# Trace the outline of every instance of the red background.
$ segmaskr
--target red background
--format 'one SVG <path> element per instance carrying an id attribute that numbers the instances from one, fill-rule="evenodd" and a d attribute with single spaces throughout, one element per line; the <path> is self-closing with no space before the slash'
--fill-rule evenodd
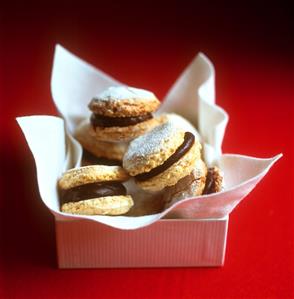
<path id="1" fill-rule="evenodd" d="M 166 5 L 150 1 L 144 6 L 139 2 L 116 4 L 96 3 L 95 7 L 84 2 L 82 7 L 78 7 L 69 2 L 45 4 L 31 3 L 6 5 L 0 8 L 1 18 L 0 41 L 1 141 L 1 243 L 0 298 L 222 298 L 294 298 L 293 247 L 293 84 L 294 74 L 292 33 L 290 29 L 292 10 L 283 3 L 272 5 L 268 3 L 227 5 L 219 4 L 189 6 L 172 0 Z M 217 102 L 229 113 L 230 117 L 223 147 L 223 152 L 244 154 L 262 157 L 269 157 L 282 152 L 284 156 L 250 195 L 231 213 L 225 267 L 219 268 L 77 270 L 58 270 L 56 264 L 54 230 L 54 220 L 39 199 L 33 160 L 23 137 L 15 121 L 16 116 L 36 114 L 56 114 L 50 95 L 50 77 L 54 47 L 56 41 L 81 57 L 122 81 L 131 85 L 151 89 L 161 98 L 184 68 L 193 58 L 198 51 L 203 51 L 214 63 L 216 70 L 216 88 Z"/>

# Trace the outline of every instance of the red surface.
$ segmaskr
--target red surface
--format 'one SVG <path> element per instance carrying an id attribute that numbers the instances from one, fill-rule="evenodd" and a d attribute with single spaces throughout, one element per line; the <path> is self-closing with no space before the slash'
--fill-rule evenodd
<path id="1" fill-rule="evenodd" d="M 10 5 L 1 10 L 0 48 L 1 134 L 1 243 L 0 298 L 250 298 L 294 298 L 293 206 L 293 43 L 290 27 L 290 9 L 282 4 L 273 6 L 267 5 L 228 6 L 188 7 L 169 1 L 169 6 L 154 4 L 144 8 L 135 3 L 120 5 L 96 5 L 95 9 L 85 4 L 83 9 L 64 4 L 47 6 L 35 4 Z M 58 41 L 67 48 L 121 80 L 131 85 L 151 89 L 161 98 L 179 74 L 199 50 L 207 54 L 215 65 L 217 102 L 229 112 L 230 119 L 223 147 L 224 152 L 247 154 L 260 157 L 269 157 L 281 152 L 285 155 L 257 187 L 232 213 L 230 220 L 225 267 L 221 268 L 201 269 L 194 268 L 178 269 L 72 270 L 57 270 L 56 262 L 53 218 L 39 200 L 33 160 L 22 135 L 14 120 L 15 116 L 35 114 L 56 114 L 50 95 L 50 75 L 54 45 Z"/>

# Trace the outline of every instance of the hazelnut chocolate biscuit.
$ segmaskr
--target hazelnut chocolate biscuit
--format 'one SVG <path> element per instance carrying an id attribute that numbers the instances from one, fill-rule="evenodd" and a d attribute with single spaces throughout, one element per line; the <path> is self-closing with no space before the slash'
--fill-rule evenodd
<path id="1" fill-rule="evenodd" d="M 90 134 L 92 127 L 89 121 L 83 121 L 77 129 L 74 135 L 76 139 L 80 142 L 83 148 L 90 153 L 99 158 L 105 158 L 105 159 L 121 161 L 126 150 L 128 146 L 128 142 L 112 142 L 100 141 Z"/>
<path id="2" fill-rule="evenodd" d="M 128 176 L 124 169 L 118 166 L 92 165 L 73 169 L 66 171 L 59 180 L 58 183 L 60 194 L 60 201 L 61 211 L 72 214 L 89 215 L 120 215 L 126 213 L 133 205 L 133 201 L 131 196 L 127 195 L 127 191 L 122 182 L 128 179 Z"/>
<path id="3" fill-rule="evenodd" d="M 153 118 L 152 113 L 157 110 L 160 103 L 153 93 L 146 90 L 123 86 L 116 86 L 114 87 L 110 87 L 100 94 L 93 98 L 89 104 L 89 109 L 93 112 L 90 119 L 92 126 L 91 134 L 101 141 L 114 142 L 129 141 L 149 131 L 162 122 L 162 117 Z"/>
<path id="4" fill-rule="evenodd" d="M 201 157 L 201 145 L 191 132 L 186 132 L 174 125 L 169 120 L 146 134 L 137 138 L 131 142 L 123 159 L 123 166 L 131 176 L 135 177 L 136 183 L 143 189 L 149 191 L 159 191 L 168 186 L 173 186 L 181 179 L 191 173 L 194 167 L 195 161 Z"/>
<path id="5" fill-rule="evenodd" d="M 168 187 L 164 191 L 164 196 L 163 194 L 165 204 L 165 208 L 167 208 L 176 202 L 182 199 L 192 197 L 198 196 L 202 194 L 205 187 L 207 171 L 207 168 L 204 162 L 200 159 L 196 160 L 194 168 L 190 174 L 178 181 L 176 185 Z"/>

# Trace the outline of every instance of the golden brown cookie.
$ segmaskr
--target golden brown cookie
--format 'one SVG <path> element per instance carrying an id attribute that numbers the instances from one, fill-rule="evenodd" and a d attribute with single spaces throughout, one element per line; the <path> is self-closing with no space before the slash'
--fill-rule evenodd
<path id="1" fill-rule="evenodd" d="M 131 196 L 128 195 L 124 196 L 110 196 L 91 199 L 74 202 L 64 203 L 62 206 L 62 212 L 73 214 L 90 215 L 121 215 L 127 213 L 132 206 L 133 202 Z"/>
<path id="2" fill-rule="evenodd" d="M 101 141 L 114 142 L 129 141 L 149 131 L 159 124 L 161 117 L 154 119 L 152 113 L 157 110 L 160 103 L 153 93 L 146 90 L 124 86 L 114 86 L 108 88 L 100 94 L 93 98 L 89 104 L 89 109 L 93 112 L 90 119 L 92 127 L 92 136 Z"/>
<path id="3" fill-rule="evenodd" d="M 111 117 L 132 117 L 144 115 L 156 111 L 159 106 L 160 102 L 152 92 L 142 89 L 125 86 L 114 86 L 110 87 L 98 95 L 93 98 L 89 105 L 89 109 L 94 113 L 100 115 Z"/>
<path id="4" fill-rule="evenodd" d="M 90 166 L 85 166 L 83 167 L 70 169 L 64 173 L 60 179 L 59 178 L 58 184 L 61 189 L 69 189 L 80 185 L 94 183 L 98 182 L 113 181 L 126 181 L 129 177 L 125 170 L 121 166 L 92 165 Z"/>
<path id="5" fill-rule="evenodd" d="M 133 201 L 131 196 L 127 195 L 127 191 L 121 182 L 127 180 L 128 176 L 124 169 L 118 166 L 93 165 L 67 170 L 58 181 L 61 211 L 67 213 L 87 215 L 117 215 L 125 213 L 132 207 Z"/>
<path id="6" fill-rule="evenodd" d="M 207 168 L 204 162 L 199 158 L 195 163 L 194 168 L 190 174 L 183 178 L 178 181 L 176 185 L 166 188 L 163 193 L 164 200 L 165 204 L 165 208 L 167 208 L 176 202 L 182 199 L 192 197 L 198 196 L 202 194 L 205 187 L 206 178 L 207 172 Z"/>
<path id="7" fill-rule="evenodd" d="M 134 176 L 137 184 L 143 189 L 149 191 L 159 191 L 163 189 L 167 186 L 175 185 L 180 179 L 190 174 L 194 166 L 196 160 L 201 158 L 201 143 L 196 139 L 192 133 L 183 131 L 172 123 L 168 121 L 146 134 L 137 138 L 131 142 L 123 160 L 123 166 L 131 176 Z"/>
<path id="8" fill-rule="evenodd" d="M 98 140 L 93 133 L 93 129 L 89 121 L 87 120 L 80 124 L 76 131 L 74 135 L 77 140 L 81 143 L 82 147 L 95 156 L 100 158 L 104 158 L 112 160 L 116 160 L 121 161 L 126 150 L 128 146 L 128 142 L 107 142 Z"/>

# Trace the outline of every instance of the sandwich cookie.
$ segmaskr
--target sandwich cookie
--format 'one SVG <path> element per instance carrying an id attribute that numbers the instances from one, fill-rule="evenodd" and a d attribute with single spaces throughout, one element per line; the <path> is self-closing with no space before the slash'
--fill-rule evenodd
<path id="1" fill-rule="evenodd" d="M 181 179 L 191 173 L 194 167 L 196 160 L 200 159 L 201 155 L 201 144 L 191 132 L 185 132 L 168 121 L 146 134 L 137 138 L 131 142 L 123 159 L 123 166 L 130 175 L 134 177 L 137 184 L 143 189 L 149 191 L 159 191 L 168 186 L 173 186 Z"/>
<path id="2" fill-rule="evenodd" d="M 90 120 L 92 127 L 92 135 L 101 141 L 114 142 L 129 141 L 149 131 L 159 124 L 161 123 L 162 117 L 153 117 L 152 113 L 159 107 L 160 103 L 153 93 L 146 90 L 123 86 L 118 86 L 114 87 L 110 87 L 100 94 L 94 97 L 89 104 L 89 108 L 92 112 Z"/>
<path id="3" fill-rule="evenodd" d="M 133 201 L 131 196 L 127 194 L 126 188 L 123 186 L 122 182 L 127 180 L 129 176 L 122 167 L 118 166 L 92 165 L 71 169 L 65 172 L 59 180 L 58 185 L 60 193 L 60 204 L 62 212 L 73 214 L 88 215 L 120 215 L 126 213 L 133 205 Z"/>
<path id="4" fill-rule="evenodd" d="M 100 141 L 96 138 L 90 133 L 92 130 L 92 126 L 89 121 L 86 120 L 80 124 L 75 132 L 74 136 L 81 144 L 84 149 L 83 156 L 87 162 L 85 163 L 96 164 L 105 164 L 105 163 L 93 162 L 98 161 L 97 158 L 102 158 L 106 160 L 106 165 L 110 164 L 108 163 L 117 165 L 121 164 L 122 159 L 125 152 L 128 146 L 128 142 L 112 142 Z"/>

